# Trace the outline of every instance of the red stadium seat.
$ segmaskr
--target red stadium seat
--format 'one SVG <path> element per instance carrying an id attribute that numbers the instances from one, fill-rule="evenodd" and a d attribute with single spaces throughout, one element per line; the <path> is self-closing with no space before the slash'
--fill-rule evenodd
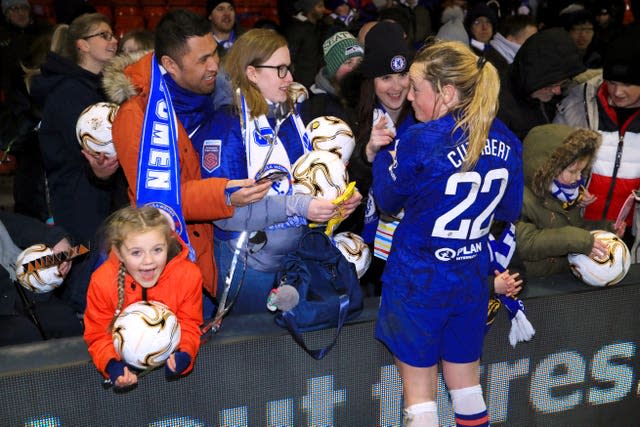
<path id="1" fill-rule="evenodd" d="M 251 6 L 259 8 L 268 8 L 277 9 L 277 2 L 274 0 L 252 0 L 249 2 L 239 2 L 237 3 L 243 5 L 246 3 L 247 6 Z"/>
<path id="2" fill-rule="evenodd" d="M 206 7 L 202 6 L 184 6 L 183 8 L 191 11 L 199 15 L 204 16 L 206 15 Z"/>
<path id="3" fill-rule="evenodd" d="M 253 12 L 256 9 L 250 6 L 235 6 L 234 11 L 235 9 L 236 16 L 239 16 L 245 14 L 249 14 Z"/>
<path id="4" fill-rule="evenodd" d="M 142 7 L 136 6 L 116 6 L 114 12 L 114 16 L 118 17 L 121 16 L 143 16 L 143 11 Z"/>
<path id="5" fill-rule="evenodd" d="M 94 5 L 96 12 L 101 14 L 105 16 L 111 21 L 113 18 L 113 12 L 111 6 L 105 5 Z"/>
<path id="6" fill-rule="evenodd" d="M 244 28 L 253 28 L 253 25 L 259 20 L 264 18 L 264 16 L 262 16 L 258 13 L 247 13 L 245 14 L 244 14 L 240 17 L 238 19 L 240 26 Z"/>
<path id="7" fill-rule="evenodd" d="M 168 8 L 164 6 L 148 6 L 143 8 L 143 16 L 147 19 L 151 17 L 160 16 L 164 15 L 167 12 Z"/>
<path id="8" fill-rule="evenodd" d="M 167 5 L 167 1 L 165 0 L 140 0 L 140 4 L 143 6 L 147 7 L 148 6 L 165 6 Z"/>
<path id="9" fill-rule="evenodd" d="M 44 4 L 42 3 L 35 3 L 31 4 L 32 8 L 32 14 L 37 17 L 42 21 L 52 25 L 56 24 L 56 19 L 52 4 Z"/>
<path id="10" fill-rule="evenodd" d="M 143 8 L 143 13 L 146 23 L 146 28 L 150 30 L 155 30 L 158 23 L 162 17 L 167 11 L 167 7 L 163 6 L 148 6 Z"/>
<path id="11" fill-rule="evenodd" d="M 139 1 L 137 0 L 110 0 L 110 3 L 114 6 L 137 6 L 139 5 Z"/>
<path id="12" fill-rule="evenodd" d="M 116 16 L 114 28 L 115 30 L 115 34 L 119 39 L 126 33 L 132 30 L 137 29 L 142 29 L 146 28 L 143 17 L 135 15 L 123 15 L 121 16 Z"/>

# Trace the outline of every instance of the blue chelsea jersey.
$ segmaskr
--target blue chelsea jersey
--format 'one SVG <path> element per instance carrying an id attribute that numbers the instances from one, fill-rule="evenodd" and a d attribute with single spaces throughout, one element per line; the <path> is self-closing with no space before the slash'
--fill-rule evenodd
<path id="1" fill-rule="evenodd" d="M 523 188 L 522 149 L 519 139 L 496 118 L 491 128 L 480 158 L 472 170 L 461 172 L 461 166 L 466 154 L 467 144 L 458 142 L 463 134 L 458 130 L 452 134 L 455 122 L 450 114 L 441 119 L 412 126 L 398 144 L 396 162 L 392 164 L 390 155 L 382 156 L 374 162 L 374 196 L 381 210 L 392 213 L 404 207 L 405 213 L 395 234 L 391 253 L 384 276 L 385 282 L 410 281 L 430 282 L 441 277 L 457 277 L 458 281 L 471 274 L 486 277 L 488 258 L 486 241 L 493 220 L 514 221 L 518 218 L 522 207 Z"/>

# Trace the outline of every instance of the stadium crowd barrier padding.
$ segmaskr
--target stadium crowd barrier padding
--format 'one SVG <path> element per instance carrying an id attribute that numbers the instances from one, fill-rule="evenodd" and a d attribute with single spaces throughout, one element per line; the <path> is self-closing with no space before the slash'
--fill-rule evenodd
<path id="1" fill-rule="evenodd" d="M 219 334 L 201 348 L 193 374 L 176 381 L 167 381 L 161 368 L 142 378 L 136 389 L 120 394 L 101 385 L 101 378 L 91 363 L 81 337 L 0 348 L 0 394 L 4 397 L 0 425 L 36 427 L 77 426 L 213 427 L 224 426 L 327 426 L 359 427 L 400 425 L 402 401 L 400 380 L 387 349 L 373 338 L 378 299 L 369 299 L 361 317 L 344 328 L 335 348 L 322 361 L 315 361 L 299 348 L 285 331 L 274 325 L 270 314 L 228 317 Z M 487 335 L 481 367 L 482 383 L 493 426 L 640 426 L 640 357 L 637 352 L 640 341 L 640 267 L 634 265 L 622 283 L 609 288 L 589 288 L 567 274 L 529 282 L 524 299 L 528 317 L 536 330 L 535 339 L 512 348 L 508 342 L 510 323 L 505 310 L 501 310 Z M 450 403 L 442 386 L 438 398 L 441 425 L 454 425 Z M 319 346 L 330 341 L 333 330 L 305 334 L 311 346 Z"/>

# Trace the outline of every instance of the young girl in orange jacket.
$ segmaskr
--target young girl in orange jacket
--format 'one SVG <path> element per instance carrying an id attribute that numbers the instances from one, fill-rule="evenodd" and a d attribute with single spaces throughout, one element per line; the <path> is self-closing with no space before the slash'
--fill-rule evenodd
<path id="1" fill-rule="evenodd" d="M 165 363 L 166 376 L 175 376 L 187 373 L 191 370 L 200 345 L 200 335 L 199 326 L 202 322 L 202 275 L 197 266 L 188 259 L 188 248 L 173 231 L 165 216 L 156 208 L 145 206 L 140 208 L 129 207 L 119 210 L 109 218 L 106 228 L 106 236 L 110 253 L 108 259 L 92 275 L 87 296 L 87 307 L 84 317 L 85 328 L 84 337 L 93 361 L 99 371 L 117 387 L 127 387 L 137 383 L 137 374 L 120 359 L 113 344 L 112 331 L 113 323 L 125 306 L 140 301 L 157 301 L 167 305 L 177 318 L 181 329 L 181 339 L 176 350 Z"/>

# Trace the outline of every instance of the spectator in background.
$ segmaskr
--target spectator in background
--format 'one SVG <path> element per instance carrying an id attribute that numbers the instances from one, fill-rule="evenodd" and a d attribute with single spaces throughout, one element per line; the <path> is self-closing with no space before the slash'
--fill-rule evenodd
<path id="1" fill-rule="evenodd" d="M 452 5 L 443 9 L 441 17 L 442 24 L 437 33 L 436 37 L 441 40 L 458 41 L 463 43 L 469 46 L 469 35 L 464 25 L 464 18 L 465 12 L 459 5 Z"/>
<path id="2" fill-rule="evenodd" d="M 90 1 L 85 0 L 53 0 L 53 7 L 57 24 L 69 24 L 76 18 L 81 15 L 87 13 L 96 13 L 96 9 L 92 6 Z"/>
<path id="3" fill-rule="evenodd" d="M 594 47 L 596 51 L 600 53 L 601 57 L 604 57 L 606 47 L 611 41 L 619 36 L 622 30 L 622 11 L 624 7 L 624 0 L 596 0 L 590 9 L 595 19 Z"/>
<path id="4" fill-rule="evenodd" d="M 211 31 L 218 45 L 218 56 L 223 57 L 233 44 L 242 31 L 236 21 L 235 7 L 232 0 L 218 1 L 220 0 L 207 0 L 207 15 L 211 25 Z M 231 84 L 227 74 L 220 66 L 216 78 L 216 89 L 212 94 L 214 109 L 218 109 L 232 104 Z"/>
<path id="5" fill-rule="evenodd" d="M 325 65 L 316 76 L 315 83 L 310 87 L 311 97 L 302 104 L 301 111 L 303 122 L 307 123 L 318 116 L 329 115 L 338 117 L 344 120 L 353 128 L 354 124 L 353 111 L 348 107 L 341 90 L 341 83 L 347 75 L 360 65 L 364 54 L 364 50 L 355 37 L 346 31 L 342 31 L 335 34 L 327 39 L 323 44 Z"/>
<path id="6" fill-rule="evenodd" d="M 585 127 L 599 132 L 602 136 L 602 145 L 596 154 L 588 189 L 597 199 L 585 208 L 584 217 L 591 220 L 609 219 L 615 220 L 625 200 L 633 190 L 640 188 L 640 152 L 637 148 L 640 143 L 640 28 L 635 27 L 614 41 L 607 49 L 604 60 L 603 76 L 597 76 L 580 85 L 573 88 L 559 106 L 555 122 L 575 127 Z M 633 240 L 628 227 L 625 240 L 629 245 Z M 628 225 L 632 224 L 632 210 L 627 220 Z"/>
<path id="7" fill-rule="evenodd" d="M 141 51 L 146 52 L 154 49 L 154 35 L 152 31 L 141 29 L 135 29 L 124 34 L 119 43 L 118 54 L 124 53 L 129 54 Z"/>
<path id="8" fill-rule="evenodd" d="M 404 37 L 410 47 L 413 48 L 414 42 L 414 36 L 415 32 L 414 27 L 414 17 L 412 9 L 399 5 L 394 5 L 394 6 L 382 9 L 379 13 L 379 21 L 391 21 L 399 24 L 402 28 L 404 33 Z"/>
<path id="9" fill-rule="evenodd" d="M 617 233 L 620 237 L 624 232 L 624 225 L 615 231 L 613 221 L 603 220 L 584 220 L 580 209 L 594 201 L 594 197 L 584 187 L 589 169 L 600 146 L 601 137 L 597 132 L 586 129 L 578 129 L 564 125 L 550 124 L 533 128 L 523 142 L 523 164 L 525 183 L 522 214 L 516 225 L 516 249 L 526 268 L 527 274 L 536 277 L 571 271 L 566 255 L 570 253 L 580 253 L 599 258 L 607 253 L 606 244 L 594 239 L 589 230 L 602 229 Z"/>
<path id="10" fill-rule="evenodd" d="M 35 293 L 23 288 L 17 289 L 15 266 L 16 259 L 23 249 L 35 244 L 43 244 L 52 249 L 54 254 L 70 248 L 70 238 L 66 232 L 59 227 L 46 226 L 44 222 L 18 214 L 0 211 L 0 346 L 38 341 L 44 338 L 57 338 L 81 335 L 82 325 L 73 309 L 55 296 L 53 291 L 44 293 Z M 73 262 L 68 261 L 59 265 L 58 272 L 63 279 L 68 273 Z M 42 327 L 41 333 L 34 320 Z M 26 300 L 20 295 L 21 290 Z M 66 286 L 65 281 L 61 286 Z"/>
<path id="11" fill-rule="evenodd" d="M 468 12 L 465 18 L 465 26 L 470 38 L 470 46 L 473 52 L 481 56 L 486 52 L 489 42 L 492 38 L 497 28 L 497 17 L 493 8 L 482 2 L 479 2 Z"/>
<path id="12" fill-rule="evenodd" d="M 378 154 L 393 151 L 407 130 L 416 123 L 411 106 L 407 99 L 410 86 L 408 72 L 412 54 L 404 37 L 403 30 L 398 23 L 387 21 L 381 21 L 372 28 L 366 36 L 365 55 L 361 66 L 347 77 L 346 88 L 351 84 L 355 84 L 357 89 L 348 89 L 354 94 L 348 98 L 355 98 L 356 124 L 354 131 L 356 138 L 356 146 L 352 154 L 348 169 L 350 179 L 356 181 L 359 189 L 366 197 L 366 202 L 346 221 L 341 224 L 341 230 L 353 231 L 361 235 L 365 242 L 374 247 L 374 259 L 372 265 L 362 280 L 363 284 L 372 284 L 373 288 L 368 293 L 379 295 L 380 276 L 390 249 L 392 236 L 401 215 L 381 217 L 370 190 L 372 183 L 372 163 Z"/>
<path id="13" fill-rule="evenodd" d="M 352 31 L 357 23 L 358 14 L 356 10 L 350 7 L 348 0 L 327 0 L 323 3 L 326 9 L 331 12 L 326 18 L 330 27 L 337 27 L 339 30 Z"/>
<path id="14" fill-rule="evenodd" d="M 232 0 L 207 0 L 207 16 L 211 24 L 211 31 L 219 47 L 219 55 L 222 57 L 231 47 L 241 32 L 240 28 L 236 21 L 235 7 Z"/>
<path id="15" fill-rule="evenodd" d="M 88 106 L 105 100 L 101 86 L 102 72 L 107 62 L 115 56 L 118 43 L 105 16 L 98 14 L 85 14 L 77 18 L 68 26 L 61 27 L 64 44 L 61 54 L 50 52 L 41 68 L 42 74 L 33 78 L 31 94 L 38 104 L 42 106 L 42 114 L 39 132 L 39 142 L 48 183 L 53 221 L 68 231 L 76 242 L 95 243 L 96 231 L 111 211 L 116 200 L 120 200 L 117 171 L 119 164 L 116 156 L 94 155 L 80 148 L 76 134 L 76 122 L 81 112 Z M 95 260 L 88 256 L 83 263 L 74 266 L 70 276 L 80 275 L 83 279 L 73 280 L 79 287 L 69 286 L 65 289 L 66 296 L 77 311 L 83 312 L 86 301 L 86 288 Z"/>
<path id="16" fill-rule="evenodd" d="M 442 18 L 442 13 L 448 8 L 454 6 L 460 7 L 463 11 L 463 16 L 466 16 L 468 9 L 468 4 L 467 0 L 445 0 L 441 1 L 429 1 L 432 5 L 432 10 L 435 12 L 431 14 L 432 23 L 432 27 L 437 31 L 442 23 L 445 22 Z"/>
<path id="17" fill-rule="evenodd" d="M 501 87 L 500 93 L 498 117 L 520 138 L 524 138 L 530 129 L 538 125 L 550 123 L 554 120 L 557 104 L 564 88 L 569 86 L 572 78 L 585 70 L 580 56 L 574 43 L 566 32 L 561 27 L 542 31 L 529 37 L 518 51 L 510 68 L 508 74 Z"/>
<path id="18" fill-rule="evenodd" d="M 365 40 L 367 33 L 379 22 L 377 21 L 368 21 L 363 24 L 358 31 L 357 36 L 358 40 L 361 45 L 365 45 Z"/>
<path id="19" fill-rule="evenodd" d="M 11 144 L 10 151 L 16 157 L 16 168 L 13 182 L 14 212 L 33 217 L 45 222 L 51 215 L 47 200 L 45 176 L 36 127 L 41 118 L 41 112 L 30 96 L 30 85 L 32 77 L 40 73 L 40 66 L 44 63 L 49 50 L 60 52 L 59 43 L 55 42 L 53 29 L 47 30 L 43 27 L 44 32 L 36 36 L 23 33 L 20 37 L 24 36 L 30 39 L 35 36 L 28 46 L 18 47 L 11 43 L 3 48 L 2 59 L 9 61 L 8 56 L 13 55 L 19 56 L 18 71 L 11 67 L 13 75 L 6 81 L 5 102 L 0 105 L 0 147 L 7 149 L 7 144 Z M 8 66 L 8 63 L 2 62 L 2 66 Z M 27 51 L 14 51 L 25 48 Z"/>
<path id="20" fill-rule="evenodd" d="M 298 0 L 295 4 L 299 12 L 294 16 L 294 20 L 289 26 L 284 28 L 285 34 L 291 54 L 293 69 L 294 80 L 309 88 L 313 83 L 316 75 L 322 66 L 322 44 L 325 39 L 326 28 L 323 22 L 324 12 L 324 4 L 323 0 Z"/>
<path id="21" fill-rule="evenodd" d="M 565 30 L 567 30 L 571 38 L 575 43 L 584 64 L 587 68 L 602 68 L 602 58 L 599 52 L 595 48 L 594 42 L 595 20 L 591 13 L 585 10 L 579 10 L 574 12 L 562 15 Z"/>
<path id="22" fill-rule="evenodd" d="M 496 67 L 502 82 L 506 76 L 509 66 L 513 61 L 522 44 L 531 36 L 537 32 L 537 28 L 533 19 L 527 15 L 512 15 L 507 17 L 501 22 L 499 32 L 497 32 L 489 43 L 491 48 L 485 54 L 486 59 Z"/>
<path id="23" fill-rule="evenodd" d="M 0 101 L 13 115 L 14 120 L 22 114 L 29 106 L 27 92 L 23 80 L 23 71 L 20 64 L 30 55 L 32 45 L 43 36 L 50 36 L 51 27 L 34 21 L 31 12 L 31 7 L 28 0 L 2 0 L 1 5 L 6 24 L 0 27 Z"/>

